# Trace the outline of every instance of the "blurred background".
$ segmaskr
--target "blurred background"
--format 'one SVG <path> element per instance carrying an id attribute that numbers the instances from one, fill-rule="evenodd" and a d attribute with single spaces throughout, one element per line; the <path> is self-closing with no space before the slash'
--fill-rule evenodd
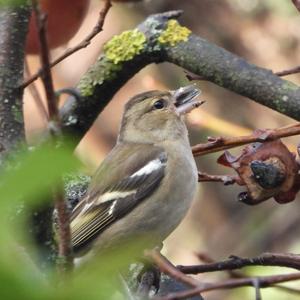
<path id="1" fill-rule="evenodd" d="M 101 51 L 104 42 L 114 35 L 134 27 L 150 14 L 175 9 L 185 10 L 180 22 L 202 37 L 260 66 L 276 71 L 290 68 L 300 64 L 300 14 L 289 0 L 164 0 L 146 0 L 133 3 L 114 3 L 105 21 L 104 30 L 93 40 L 91 45 L 68 58 L 53 69 L 55 89 L 76 86 L 80 78 L 95 60 Z M 237 196 L 241 188 L 233 186 L 224 186 L 220 183 L 201 183 L 193 206 L 185 220 L 167 240 L 163 251 L 174 264 L 196 264 L 200 262 L 197 253 L 205 254 L 215 260 L 222 260 L 233 254 L 239 256 L 256 256 L 263 252 L 300 252 L 300 222 L 299 215 L 300 203 L 297 199 L 291 203 L 282 206 L 271 200 L 253 207 L 237 202 Z M 293 120 L 208 82 L 201 81 L 197 83 L 203 92 L 202 97 L 207 103 L 187 117 L 192 145 L 206 142 L 207 136 L 236 136 L 248 134 L 255 128 L 274 128 L 290 124 Z M 135 94 L 152 89 L 173 89 L 188 83 L 183 70 L 167 63 L 152 65 L 144 69 L 126 84 L 116 95 L 102 113 L 76 149 L 76 153 L 84 163 L 86 173 L 91 174 L 114 145 L 118 131 L 124 103 Z M 43 132 L 46 123 L 44 115 L 27 87 L 24 100 L 27 139 L 32 141 Z M 52 58 L 56 58 L 68 47 L 75 45 L 89 33 L 95 24 L 104 2 L 93 0 L 90 4 L 82 25 L 74 37 L 65 45 L 51 51 Z M 217 165 L 216 160 L 221 153 L 202 156 L 196 160 L 200 171 L 212 174 L 225 174 L 232 173 L 230 169 Z M 230 291 L 211 292 L 205 295 L 205 299 L 250 299 L 254 299 L 254 289 L 243 288 Z M 273 289 L 262 290 L 263 299 L 299 299 L 299 295 L 292 295 Z M 248 268 L 244 273 L 262 275 L 280 273 L 287 271 L 280 268 Z M 27 55 L 30 72 L 34 73 L 39 67 L 39 58 L 35 55 Z M 227 277 L 226 273 L 198 275 L 206 281 Z M 283 140 L 294 152 L 298 143 L 298 138 L 291 138 Z M 285 77 L 300 85 L 300 74 Z M 44 100 L 44 96 L 41 82 L 37 80 L 36 87 Z M 238 153 L 239 149 L 230 152 Z"/>

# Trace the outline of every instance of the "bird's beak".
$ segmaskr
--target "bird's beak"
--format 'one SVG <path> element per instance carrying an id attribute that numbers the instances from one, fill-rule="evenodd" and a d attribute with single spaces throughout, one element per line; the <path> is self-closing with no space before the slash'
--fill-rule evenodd
<path id="1" fill-rule="evenodd" d="M 187 113 L 198 107 L 206 101 L 197 100 L 196 98 L 201 94 L 201 90 L 199 89 L 194 85 L 187 85 L 189 86 L 181 87 L 176 90 L 170 91 L 173 97 L 175 102 L 176 112 L 180 115 L 186 114 Z"/>

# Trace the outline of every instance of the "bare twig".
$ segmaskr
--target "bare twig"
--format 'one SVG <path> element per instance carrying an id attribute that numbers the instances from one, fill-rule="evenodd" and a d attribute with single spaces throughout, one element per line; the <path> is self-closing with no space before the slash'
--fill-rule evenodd
<path id="1" fill-rule="evenodd" d="M 300 272 L 295 273 L 280 275 L 257 277 L 241 278 L 226 280 L 221 282 L 213 283 L 206 283 L 200 282 L 192 278 L 185 275 L 180 269 L 181 267 L 176 268 L 168 261 L 156 251 L 151 251 L 146 254 L 150 256 L 163 272 L 178 280 L 196 288 L 190 290 L 176 293 L 172 293 L 163 297 L 156 297 L 155 300 L 166 300 L 183 299 L 192 296 L 196 295 L 203 292 L 208 291 L 219 289 L 226 289 L 239 287 L 246 286 L 254 286 L 256 289 L 256 299 L 259 299 L 260 294 L 258 290 L 265 287 L 273 286 L 278 283 L 300 279 Z M 288 260 L 294 260 L 294 255 L 289 254 L 284 257 Z M 278 254 L 275 258 L 282 259 L 281 254 Z M 264 256 L 266 260 L 271 254 L 266 254 Z M 220 269 L 213 268 L 215 271 Z M 233 258 L 234 261 L 239 258 Z"/>
<path id="2" fill-rule="evenodd" d="M 299 280 L 300 278 L 300 272 L 295 273 L 285 274 L 280 275 L 263 276 L 244 278 L 226 280 L 221 282 L 211 283 L 202 283 L 199 287 L 186 291 L 174 293 L 171 293 L 165 296 L 161 297 L 155 297 L 155 300 L 174 300 L 183 299 L 208 291 L 216 290 L 221 289 L 229 289 L 233 288 L 249 286 L 253 286 L 253 283 L 255 280 L 259 282 L 260 288 L 271 287 L 278 283 L 290 281 Z"/>
<path id="3" fill-rule="evenodd" d="M 264 142 L 273 140 L 284 137 L 287 137 L 300 134 L 300 123 L 295 123 L 295 124 L 288 126 L 276 129 L 272 129 L 266 130 L 261 134 L 254 133 L 254 134 L 246 136 L 234 137 L 219 137 L 212 140 L 204 144 L 199 144 L 192 147 L 192 149 L 194 156 L 199 156 L 224 150 L 256 142 Z"/>
<path id="4" fill-rule="evenodd" d="M 50 69 L 49 55 L 49 51 L 46 34 L 46 26 L 47 18 L 46 14 L 42 13 L 39 8 L 37 4 L 36 0 L 33 0 L 33 9 L 37 17 L 36 19 L 38 31 L 39 38 L 40 54 L 41 65 L 43 66 L 43 70 L 41 74 L 42 81 L 45 88 L 47 102 L 49 118 L 53 121 L 54 120 L 59 121 L 57 120 L 58 114 L 58 110 L 56 102 L 56 98 L 54 90 L 52 77 Z"/>
<path id="5" fill-rule="evenodd" d="M 225 184 L 223 185 L 230 185 L 236 183 L 240 184 L 240 177 L 236 176 L 228 175 L 212 175 L 202 172 L 198 171 L 198 182 L 221 182 Z"/>
<path id="6" fill-rule="evenodd" d="M 206 264 L 218 263 L 216 261 L 210 257 L 207 253 L 203 253 L 204 252 L 200 253 L 196 253 L 196 255 L 200 260 Z M 230 277 L 231 278 L 244 278 L 245 276 L 242 272 L 238 270 L 239 271 L 233 270 L 226 270 L 226 271 Z"/>
<path id="7" fill-rule="evenodd" d="M 289 75 L 299 73 L 300 71 L 300 66 L 296 66 L 296 67 L 289 69 L 281 71 L 275 72 L 276 75 L 280 76 L 280 77 Z"/>
<path id="8" fill-rule="evenodd" d="M 189 266 L 177 266 L 178 270 L 186 274 L 197 274 L 207 272 L 211 272 L 225 270 L 233 270 L 240 269 L 247 266 L 276 266 L 292 268 L 300 270 L 300 255 L 291 254 L 269 253 L 265 253 L 257 257 L 251 258 L 242 258 L 234 256 L 227 260 L 219 262 L 215 262 L 201 265 Z"/>
<path id="9" fill-rule="evenodd" d="M 196 253 L 196 256 L 202 261 L 207 264 L 218 263 L 213 259 L 206 253 L 200 252 L 202 253 Z M 238 270 L 226 269 L 225 271 L 227 272 L 231 279 L 232 278 L 246 278 L 248 277 L 241 272 L 243 271 Z M 298 289 L 293 288 L 277 284 L 279 285 L 274 285 L 274 288 L 290 293 L 295 294 L 300 294 L 300 290 Z M 293 261 L 294 259 L 294 255 L 292 254 L 284 254 L 284 256 L 286 256 L 288 260 L 289 258 L 290 257 Z M 265 253 L 266 254 L 263 254 L 259 257 L 263 256 L 270 255 L 272 254 L 270 253 L 269 254 Z M 278 254 L 273 254 L 271 255 L 275 255 L 278 256 Z M 223 271 L 218 269 L 218 270 L 215 271 Z M 280 257 L 283 254 L 279 254 Z"/>
<path id="10" fill-rule="evenodd" d="M 59 63 L 71 55 L 80 50 L 87 47 L 95 36 L 102 31 L 103 25 L 107 14 L 109 10 L 112 5 L 110 0 L 106 0 L 103 9 L 99 12 L 99 17 L 96 24 L 92 30 L 80 43 L 73 47 L 66 50 L 64 53 L 49 64 L 50 68 L 51 68 Z M 21 88 L 25 88 L 26 87 L 40 77 L 43 73 L 43 68 L 41 68 L 38 72 L 26 80 L 21 86 Z"/>
<path id="11" fill-rule="evenodd" d="M 292 0 L 292 1 L 294 5 L 300 13 L 300 0 Z"/>
<path id="12" fill-rule="evenodd" d="M 300 290 L 298 289 L 293 288 L 278 284 L 279 285 L 274 285 L 274 288 L 290 293 L 295 294 L 300 294 Z M 226 271 L 230 277 L 231 278 L 246 278 L 248 277 L 239 270 L 235 270 L 229 269 Z M 206 263 L 218 263 L 214 260 L 206 253 L 200 252 L 202 253 L 196 253 L 197 257 L 202 261 Z M 291 259 L 294 259 L 293 255 L 289 254 L 286 254 L 284 255 L 288 257 L 291 256 Z M 267 254 L 263 254 L 262 256 L 266 255 Z M 215 270 L 218 271 L 220 270 Z"/>
<path id="13" fill-rule="evenodd" d="M 41 76 L 43 84 L 45 89 L 48 108 L 48 112 L 50 120 L 52 126 L 49 126 L 49 131 L 55 142 L 57 135 L 57 133 L 60 127 L 58 109 L 54 90 L 49 58 L 49 50 L 46 35 L 46 15 L 41 13 L 36 0 L 32 0 L 33 8 L 35 12 L 40 44 L 40 56 L 42 68 L 43 70 Z M 54 190 L 53 195 L 58 218 L 58 235 L 59 239 L 58 248 L 58 260 L 57 265 L 61 275 L 73 267 L 73 261 L 71 253 L 71 235 L 70 231 L 68 210 L 63 195 L 60 191 Z"/>

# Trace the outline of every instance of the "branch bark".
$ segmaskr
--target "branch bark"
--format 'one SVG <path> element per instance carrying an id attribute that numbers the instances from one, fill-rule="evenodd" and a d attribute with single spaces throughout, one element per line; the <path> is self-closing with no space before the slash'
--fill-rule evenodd
<path id="1" fill-rule="evenodd" d="M 174 300 L 185 299 L 192 296 L 209 291 L 221 289 L 228 289 L 240 287 L 251 286 L 255 287 L 259 285 L 260 288 L 265 288 L 274 286 L 279 283 L 298 280 L 300 279 L 300 273 L 299 272 L 295 273 L 266 276 L 260 276 L 254 277 L 233 279 L 225 280 L 220 282 L 212 283 L 202 283 L 197 287 L 193 289 L 187 290 L 189 291 L 177 292 L 171 293 L 163 297 L 155 297 L 154 300 Z"/>
<path id="2" fill-rule="evenodd" d="M 185 272 L 187 267 L 175 267 L 158 252 L 154 250 L 146 252 L 145 254 L 151 257 L 161 271 L 193 288 L 189 290 L 178 292 L 173 292 L 164 296 L 157 296 L 153 298 L 156 300 L 166 300 L 185 299 L 203 292 L 221 289 L 227 289 L 245 286 L 251 286 L 255 287 L 256 299 L 259 298 L 259 289 L 261 288 L 273 286 L 278 283 L 296 280 L 300 280 L 300 273 L 281 274 L 277 275 L 236 278 L 213 283 L 199 281 L 186 275 L 187 274 L 197 274 L 200 272 L 192 272 L 196 269 L 189 269 L 189 272 Z M 274 263 L 270 265 L 282 266 L 283 261 L 293 267 L 295 267 L 299 258 L 297 255 L 288 254 L 284 255 L 278 254 L 265 253 L 259 257 L 254 259 L 256 263 L 251 264 L 251 259 L 232 258 L 230 263 L 232 267 L 234 265 L 232 261 L 237 260 L 237 264 L 239 264 L 239 268 L 244 265 L 258 265 L 260 258 L 263 262 Z M 208 266 L 214 265 L 213 269 L 207 268 L 203 272 L 223 270 L 221 264 L 218 269 L 217 262 L 205 265 Z M 229 265 L 228 261 L 224 262 L 220 262 L 220 264 L 224 263 L 223 267 L 227 264 Z M 233 270 L 231 269 L 223 268 L 225 270 Z M 268 263 L 263 265 L 269 265 Z"/>
<path id="3" fill-rule="evenodd" d="M 265 253 L 257 257 L 251 258 L 242 258 L 234 256 L 227 260 L 219 262 L 215 262 L 201 265 L 189 266 L 176 266 L 182 273 L 189 274 L 197 274 L 207 272 L 211 272 L 225 270 L 234 270 L 249 266 L 276 266 L 292 268 L 300 270 L 300 256 L 295 254 L 268 253 Z"/>
<path id="4" fill-rule="evenodd" d="M 22 102 L 23 90 L 19 88 L 20 84 L 23 80 L 24 52 L 24 47 L 27 31 L 30 14 L 30 6 L 20 5 L 19 6 L 9 7 L 0 7 L 0 166 L 3 162 L 4 156 L 14 149 L 16 145 L 25 140 L 23 113 L 22 112 Z"/>
<path id="5" fill-rule="evenodd" d="M 182 11 L 173 11 L 150 16 L 136 28 L 135 32 L 141 33 L 145 39 L 141 49 L 135 53 L 133 48 L 130 58 L 120 59 L 116 62 L 107 55 L 107 48 L 104 47 L 104 51 L 90 69 L 82 78 L 77 87 L 81 95 L 78 99 L 71 96 L 60 111 L 64 133 L 76 134 L 78 141 L 82 137 L 113 96 L 131 77 L 148 64 L 168 61 L 200 76 L 204 79 L 242 95 L 248 97 L 257 102 L 300 121 L 300 88 L 296 85 L 275 75 L 272 71 L 258 67 L 235 55 L 193 34 L 189 34 L 188 39 L 176 40 L 181 34 L 180 30 L 189 30 L 186 28 L 178 25 L 177 31 L 171 32 L 168 28 L 171 20 L 177 19 Z M 128 53 L 132 40 L 125 41 L 120 38 L 124 35 L 119 35 L 118 54 Z M 167 41 L 161 41 L 161 35 L 167 35 Z"/>
<path id="6" fill-rule="evenodd" d="M 300 135 L 300 123 L 296 123 L 291 125 L 275 129 L 270 129 L 254 131 L 254 133 L 250 135 L 246 136 L 232 137 L 223 137 L 209 138 L 209 142 L 196 145 L 192 146 L 192 151 L 194 156 L 200 156 L 237 147 L 252 143 L 259 142 L 265 142 L 296 135 Z"/>

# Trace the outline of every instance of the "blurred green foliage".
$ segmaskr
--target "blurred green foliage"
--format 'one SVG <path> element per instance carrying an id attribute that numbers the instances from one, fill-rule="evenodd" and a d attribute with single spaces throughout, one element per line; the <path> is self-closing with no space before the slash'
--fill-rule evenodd
<path id="1" fill-rule="evenodd" d="M 1 285 L 0 299 L 16 299 L 20 298 L 24 300 L 45 299 L 73 299 L 82 299 L 86 296 L 88 300 L 97 299 L 109 299 L 112 295 L 116 296 L 117 284 L 116 280 L 119 267 L 126 263 L 123 250 L 121 255 L 114 255 L 113 258 L 97 259 L 91 265 L 87 264 L 62 281 L 62 277 L 51 270 L 41 272 L 35 264 L 35 250 L 28 233 L 29 229 L 26 220 L 26 214 L 17 212 L 17 210 L 30 210 L 40 203 L 43 199 L 47 199 L 46 195 L 51 195 L 51 189 L 61 183 L 61 178 L 65 173 L 77 171 L 80 165 L 73 155 L 71 147 L 57 147 L 50 144 L 45 145 L 17 154 L 8 160 L 7 168 L 0 173 L 0 193 L 1 197 L 0 206 L 0 278 Z M 133 253 L 129 246 L 128 253 Z"/>
<path id="2" fill-rule="evenodd" d="M 7 6 L 5 7 L 11 6 L 26 5 L 28 5 L 30 1 L 28 0 L 0 0 L 0 6 Z"/>

